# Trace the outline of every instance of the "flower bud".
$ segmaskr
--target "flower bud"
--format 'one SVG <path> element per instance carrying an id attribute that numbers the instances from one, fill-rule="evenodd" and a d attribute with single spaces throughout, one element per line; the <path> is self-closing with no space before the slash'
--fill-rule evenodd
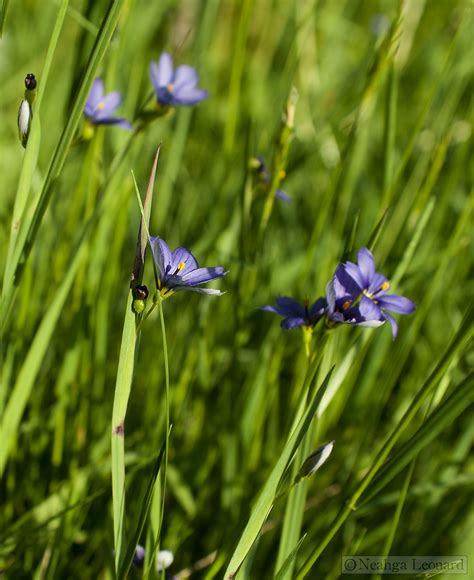
<path id="1" fill-rule="evenodd" d="M 132 304 L 132 308 L 135 313 L 137 314 L 141 314 L 145 309 L 145 302 L 142 300 L 135 299 Z"/>
<path id="2" fill-rule="evenodd" d="M 166 569 L 172 564 L 174 560 L 174 556 L 172 552 L 168 550 L 160 550 L 156 556 L 156 561 L 155 565 L 157 574 Z"/>
<path id="3" fill-rule="evenodd" d="M 143 568 L 145 557 L 145 549 L 139 544 L 138 544 L 135 551 L 133 559 L 133 565 L 139 569 Z"/>
<path id="4" fill-rule="evenodd" d="M 26 89 L 32 91 L 36 89 L 37 83 L 36 79 L 34 74 L 30 73 L 26 75 L 25 80 L 25 85 Z"/>
<path id="5" fill-rule="evenodd" d="M 133 300 L 132 307 L 133 311 L 137 314 L 141 314 L 144 310 L 146 305 L 146 300 L 148 296 L 148 288 L 144 285 L 137 285 L 133 290 L 134 302 Z"/>
<path id="6" fill-rule="evenodd" d="M 302 479 L 308 477 L 317 471 L 326 461 L 330 455 L 333 449 L 335 441 L 331 441 L 322 445 L 315 450 L 305 461 L 301 467 L 295 479 L 295 484 Z"/>
<path id="7" fill-rule="evenodd" d="M 29 103 L 25 98 L 21 102 L 17 117 L 19 137 L 21 143 L 25 148 L 27 143 L 31 125 L 32 113 L 31 108 Z"/>

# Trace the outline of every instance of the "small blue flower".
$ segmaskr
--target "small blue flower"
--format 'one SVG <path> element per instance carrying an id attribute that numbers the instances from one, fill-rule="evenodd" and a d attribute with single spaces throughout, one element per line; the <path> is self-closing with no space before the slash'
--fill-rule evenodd
<path id="1" fill-rule="evenodd" d="M 270 171 L 267 166 L 263 157 L 259 156 L 252 160 L 255 169 L 263 183 L 267 186 L 269 186 L 271 182 L 272 176 Z M 275 193 L 275 197 L 281 201 L 288 203 L 292 203 L 292 198 L 287 193 L 280 189 L 277 189 Z"/>
<path id="2" fill-rule="evenodd" d="M 150 76 L 158 104 L 164 106 L 193 105 L 208 98 L 208 91 L 197 88 L 199 80 L 196 70 L 190 66 L 186 65 L 180 65 L 173 71 L 173 63 L 171 57 L 167 52 L 162 53 L 158 62 L 151 61 L 150 66 Z"/>
<path id="3" fill-rule="evenodd" d="M 292 298 L 284 296 L 276 298 L 276 307 L 267 304 L 259 309 L 274 313 L 284 317 L 280 324 L 284 330 L 290 330 L 302 326 L 312 327 L 324 316 L 327 305 L 325 298 L 320 298 L 309 308 L 309 301 L 305 300 L 303 305 Z"/>
<path id="4" fill-rule="evenodd" d="M 179 247 L 172 252 L 164 240 L 158 237 L 151 237 L 150 241 L 155 264 L 158 269 L 156 273 L 158 278 L 157 282 L 159 291 L 162 298 L 167 298 L 177 291 L 184 290 L 189 290 L 212 295 L 221 295 L 224 293 L 216 289 L 204 288 L 197 287 L 203 284 L 221 278 L 227 274 L 223 267 L 199 268 L 198 263 L 190 251 L 185 248 Z"/>
<path id="5" fill-rule="evenodd" d="M 343 264 L 339 264 L 333 277 L 327 287 L 328 318 L 334 322 L 351 324 L 370 327 L 376 327 L 384 324 L 387 319 L 391 323 L 393 339 L 397 336 L 398 327 L 396 321 L 387 311 L 391 311 L 402 314 L 408 314 L 414 311 L 416 307 L 412 301 L 402 296 L 386 294 L 391 285 L 386 277 L 376 271 L 373 255 L 367 248 L 363 248 L 358 251 L 358 263 L 347 262 Z"/>
<path id="6" fill-rule="evenodd" d="M 126 119 L 112 116 L 114 112 L 120 105 L 122 101 L 121 94 L 115 91 L 104 96 L 104 84 L 101 78 L 96 78 L 93 83 L 84 108 L 84 113 L 89 122 L 95 125 L 117 125 L 130 130 L 132 126 Z"/>
<path id="7" fill-rule="evenodd" d="M 138 568 L 141 569 L 143 568 L 145 557 L 145 551 L 144 547 L 139 544 L 138 544 L 135 550 L 134 556 L 133 559 L 133 565 Z"/>

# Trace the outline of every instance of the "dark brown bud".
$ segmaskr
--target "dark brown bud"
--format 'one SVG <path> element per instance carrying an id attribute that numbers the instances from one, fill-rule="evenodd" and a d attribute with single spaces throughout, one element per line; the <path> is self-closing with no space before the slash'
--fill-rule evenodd
<path id="1" fill-rule="evenodd" d="M 25 80 L 25 85 L 26 89 L 30 90 L 34 90 L 37 86 L 37 82 L 34 74 L 30 73 L 26 75 Z"/>

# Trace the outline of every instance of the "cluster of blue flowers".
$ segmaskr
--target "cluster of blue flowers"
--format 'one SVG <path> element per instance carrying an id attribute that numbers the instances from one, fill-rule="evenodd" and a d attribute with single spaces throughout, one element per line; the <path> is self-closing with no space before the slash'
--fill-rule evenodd
<path id="1" fill-rule="evenodd" d="M 266 305 L 260 309 L 284 316 L 280 326 L 287 331 L 301 326 L 311 330 L 323 317 L 329 327 L 341 324 L 371 327 L 377 327 L 389 321 L 394 339 L 398 330 L 397 322 L 390 313 L 409 314 L 415 310 L 415 304 L 407 298 L 389 293 L 390 283 L 384 275 L 376 271 L 373 255 L 366 247 L 358 250 L 357 265 L 349 261 L 338 265 L 335 272 L 326 289 L 326 296 L 319 298 L 310 306 L 308 299 L 302 304 L 292 298 L 284 296 L 277 298 L 276 306 Z M 220 290 L 200 286 L 227 275 L 225 269 L 221 266 L 201 268 L 190 250 L 180 247 L 172 251 L 163 239 L 153 236 L 150 241 L 154 261 L 155 281 L 160 298 L 164 299 L 181 290 L 189 290 L 210 295 L 222 295 Z M 177 106 L 195 105 L 208 97 L 208 92 L 198 87 L 199 78 L 195 69 L 187 65 L 180 65 L 175 69 L 170 55 L 164 51 L 158 61 L 151 61 L 149 70 L 158 108 L 167 109 Z M 116 125 L 131 130 L 131 125 L 126 119 L 112 116 L 121 103 L 121 96 L 117 91 L 105 95 L 103 81 L 99 77 L 94 81 L 83 112 L 90 124 Z M 268 186 L 273 178 L 262 156 L 253 160 L 252 167 L 263 184 Z M 291 198 L 279 188 L 274 195 L 282 201 L 290 202 Z"/>
<path id="2" fill-rule="evenodd" d="M 303 305 L 289 297 L 279 297 L 276 301 L 276 307 L 269 305 L 263 306 L 262 310 L 270 311 L 284 317 L 281 325 L 283 329 L 289 330 L 302 326 L 309 328 L 313 328 L 319 320 L 325 317 L 328 325 L 346 324 L 369 327 L 379 327 L 387 321 L 391 324 L 393 338 L 397 336 L 398 328 L 397 322 L 388 311 L 403 314 L 412 313 L 415 309 L 415 304 L 406 297 L 387 293 L 390 287 L 390 283 L 387 278 L 376 270 L 373 255 L 367 248 L 363 248 L 358 251 L 356 264 L 349 261 L 338 265 L 334 274 L 326 288 L 326 296 L 318 299 L 310 308 L 307 300 Z"/>
<path id="3" fill-rule="evenodd" d="M 197 88 L 199 78 L 195 69 L 187 65 L 182 65 L 174 69 L 171 56 L 166 52 L 161 54 L 159 61 L 150 63 L 150 77 L 155 94 L 157 106 L 164 109 L 177 106 L 194 105 L 208 97 L 208 91 Z M 115 91 L 106 95 L 104 93 L 104 86 L 102 78 L 95 78 L 85 106 L 84 111 L 87 120 L 93 125 L 117 125 L 126 129 L 131 129 L 132 125 L 125 119 L 113 116 L 122 101 L 121 94 Z"/>

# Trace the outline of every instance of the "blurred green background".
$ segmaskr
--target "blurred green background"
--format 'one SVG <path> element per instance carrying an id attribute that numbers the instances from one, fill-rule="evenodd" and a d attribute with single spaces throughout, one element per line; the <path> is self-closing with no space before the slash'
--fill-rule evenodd
<path id="1" fill-rule="evenodd" d="M 105 80 L 106 91 L 119 90 L 125 99 L 118 113 L 132 121 L 153 93 L 147 67 L 166 49 L 176 63 L 195 66 L 210 97 L 195 107 L 178 109 L 131 134 L 117 127 L 99 127 L 91 141 L 80 140 L 80 125 L 51 191 L 51 198 L 5 320 L 1 354 L 0 413 L 5 423 L 14 392 L 18 421 L 3 442 L 5 462 L 0 487 L 0 576 L 7 578 L 113 578 L 113 551 L 110 445 L 111 416 L 123 321 L 140 217 L 131 170 L 144 194 L 157 146 L 161 144 L 150 230 L 174 247 L 189 247 L 203 266 L 223 265 L 231 272 L 216 285 L 227 292 L 221 299 L 183 292 L 165 303 L 171 378 L 171 437 L 162 547 L 174 551 L 173 573 L 183 579 L 195 563 L 210 556 L 193 578 L 222 577 L 257 495 L 283 448 L 293 419 L 306 367 L 300 331 L 283 332 L 276 317 L 256 309 L 282 294 L 313 301 L 322 294 L 338 262 L 366 246 L 379 223 L 374 253 L 378 269 L 395 281 L 393 292 L 410 297 L 419 306 L 413 315 L 400 318 L 399 337 L 393 341 L 387 324 L 380 329 L 340 328 L 331 333 L 320 377 L 335 363 L 339 380 L 315 426 L 311 448 L 334 438 L 336 446 L 326 465 L 306 483 L 302 529 L 307 535 L 296 557 L 296 570 L 319 542 L 445 350 L 473 296 L 472 269 L 472 3 L 467 0 L 347 0 L 331 1 L 245 0 L 169 1 L 127 0 L 97 73 Z M 392 555 L 467 555 L 474 522 L 468 507 L 473 481 L 468 449 L 472 438 L 472 413 L 460 406 L 457 414 L 417 456 L 409 481 L 405 469 L 348 519 L 317 561 L 309 578 L 339 578 L 344 554 L 381 554 L 393 530 Z M 13 212 L 25 155 L 17 136 L 16 119 L 27 73 L 35 73 L 42 91 L 42 73 L 60 2 L 33 0 L 2 3 L 7 10 L 0 42 L 0 272 L 5 271 Z M 27 207 L 34 209 L 109 2 L 73 0 L 68 6 L 42 99 L 39 150 L 28 190 Z M 164 431 L 164 367 L 159 320 L 155 313 L 143 326 L 126 420 L 126 526 L 132 531 Z M 242 197 L 252 181 L 248 159 L 262 154 L 271 167 L 290 91 L 298 92 L 293 134 L 282 187 L 293 199 L 290 205 L 276 200 L 261 248 L 243 254 L 242 239 L 255 243 L 264 194 L 256 187 L 249 220 L 242 223 Z M 274 578 L 286 500 L 277 502 L 238 577 Z M 472 371 L 472 349 L 457 350 L 431 396 L 402 437 L 401 446 Z M 81 258 L 68 290 L 64 283 L 79 251 Z M 153 289 L 152 268 L 148 258 L 144 281 Z M 85 239 L 78 237 L 91 215 L 94 219 Z M 142 543 L 150 542 L 151 522 L 143 532 Z M 397 503 L 405 481 L 409 487 L 403 503 Z M 399 523 L 393 526 L 397 504 L 403 510 Z"/>

